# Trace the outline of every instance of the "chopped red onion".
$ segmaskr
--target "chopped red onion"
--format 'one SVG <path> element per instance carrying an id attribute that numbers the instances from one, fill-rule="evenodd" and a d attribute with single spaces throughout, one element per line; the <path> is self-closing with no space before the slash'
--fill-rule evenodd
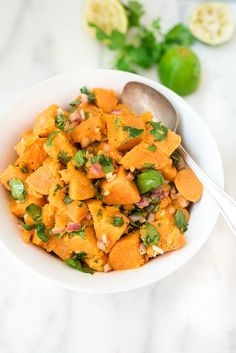
<path id="1" fill-rule="evenodd" d="M 130 215 L 129 218 L 132 222 L 137 222 L 137 221 L 141 223 L 144 223 L 146 221 L 145 217 L 144 217 L 141 215 Z"/>
<path id="2" fill-rule="evenodd" d="M 72 124 L 72 122 L 77 122 L 81 121 L 81 117 L 80 113 L 76 110 L 74 112 L 70 114 L 69 119 L 69 120 Z"/>
<path id="3" fill-rule="evenodd" d="M 61 233 L 65 232 L 65 228 L 53 228 L 52 230 L 52 234 L 57 235 L 57 234 L 61 234 Z"/>
<path id="4" fill-rule="evenodd" d="M 110 263 L 108 263 L 104 265 L 104 272 L 107 272 L 105 273 L 112 271 L 112 269 L 110 265 L 108 264 Z"/>
<path id="5" fill-rule="evenodd" d="M 140 255 L 143 255 L 147 253 L 145 245 L 142 243 L 140 243 L 139 250 Z"/>
<path id="6" fill-rule="evenodd" d="M 117 110 L 119 109 L 115 110 L 113 110 L 112 109 L 111 114 L 117 115 L 120 115 L 121 114 L 121 110 Z"/>
<path id="7" fill-rule="evenodd" d="M 150 213 L 148 216 L 147 221 L 150 222 L 154 222 L 155 218 L 155 214 L 154 213 Z"/>
<path id="8" fill-rule="evenodd" d="M 149 205 L 149 199 L 147 197 L 143 196 L 142 196 L 139 202 L 135 204 L 142 207 L 145 207 Z"/>
<path id="9" fill-rule="evenodd" d="M 109 144 L 105 143 L 104 142 L 103 148 L 104 152 L 109 152 L 110 151 L 110 147 Z"/>
<path id="10" fill-rule="evenodd" d="M 88 103 L 88 95 L 83 93 L 81 93 L 81 99 L 82 103 Z"/>
<path id="11" fill-rule="evenodd" d="M 130 181 L 134 180 L 134 177 L 132 173 L 130 171 L 127 175 L 127 177 Z"/>
<path id="12" fill-rule="evenodd" d="M 70 222 L 67 227 L 67 231 L 70 232 L 77 231 L 81 229 L 81 225 L 78 223 L 76 223 Z"/>
<path id="13" fill-rule="evenodd" d="M 97 162 L 93 164 L 92 164 L 90 168 L 90 171 L 92 174 L 99 175 L 102 173 L 102 169 L 101 165 Z"/>
<path id="14" fill-rule="evenodd" d="M 105 251 L 105 244 L 101 241 L 97 241 L 97 247 L 101 250 Z"/>

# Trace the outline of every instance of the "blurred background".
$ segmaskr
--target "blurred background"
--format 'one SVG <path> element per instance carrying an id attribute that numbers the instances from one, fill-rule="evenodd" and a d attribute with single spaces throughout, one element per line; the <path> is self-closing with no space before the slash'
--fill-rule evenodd
<path id="1" fill-rule="evenodd" d="M 175 273 L 151 286 L 127 293 L 110 295 L 94 295 L 80 294 L 54 286 L 32 275 L 1 250 L 0 255 L 0 353 L 69 353 L 73 352 L 88 353 L 94 352 L 99 353 L 170 353 L 200 353 L 231 353 L 236 352 L 236 267 L 235 263 L 236 239 L 220 216 L 214 231 L 205 245 L 193 259 Z M 110 68 L 113 54 L 85 31 L 82 24 L 81 16 L 84 0 L 0 0 L 0 110 L 4 109 L 15 98 L 36 83 L 51 76 L 85 68 Z M 199 42 L 195 43 L 192 48 L 199 58 L 202 68 L 201 81 L 197 90 L 185 98 L 192 107 L 199 113 L 210 129 L 216 140 L 222 157 L 225 173 L 225 190 L 236 199 L 236 190 L 235 186 L 236 174 L 235 162 L 236 158 L 236 92 L 235 85 L 236 39 L 235 34 L 228 42 L 220 46 L 212 47 Z M 155 17 L 160 17 L 163 32 L 180 22 L 186 23 L 192 10 L 200 1 L 194 0 L 142 0 L 146 13 L 143 21 L 148 24 Z M 158 79 L 155 68 L 140 72 L 151 78 Z M 236 1 L 227 1 L 235 19 L 236 13 Z M 5 121 L 1 121 L 3 129 Z"/>

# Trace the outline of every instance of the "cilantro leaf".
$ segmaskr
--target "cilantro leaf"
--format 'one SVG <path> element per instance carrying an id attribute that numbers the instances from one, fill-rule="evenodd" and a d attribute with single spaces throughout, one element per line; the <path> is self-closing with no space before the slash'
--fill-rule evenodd
<path id="1" fill-rule="evenodd" d="M 71 110 L 71 112 L 74 112 L 81 103 L 81 101 L 77 99 L 75 100 L 70 103 L 69 103 Z"/>
<path id="2" fill-rule="evenodd" d="M 144 133 L 144 129 L 141 129 L 128 126 L 123 126 L 123 130 L 128 132 L 129 137 L 131 138 L 135 138 L 139 136 Z"/>
<path id="3" fill-rule="evenodd" d="M 32 225 L 28 224 L 27 224 L 22 221 L 20 221 L 20 225 L 23 226 L 21 227 L 28 231 L 30 231 L 36 228 L 36 224 L 30 224 Z"/>
<path id="4" fill-rule="evenodd" d="M 22 181 L 19 179 L 12 178 L 8 183 L 9 184 L 11 188 L 11 192 L 12 196 L 14 199 L 22 202 L 25 201 L 26 194 L 26 190 L 24 185 Z"/>
<path id="5" fill-rule="evenodd" d="M 34 221 L 38 223 L 39 222 L 40 222 L 42 214 L 42 208 L 37 205 L 33 203 L 31 203 L 31 204 L 27 206 L 25 210 L 28 215 L 33 218 Z"/>
<path id="6" fill-rule="evenodd" d="M 83 150 L 78 150 L 75 154 L 73 158 L 75 160 L 77 167 L 80 167 L 84 165 L 86 161 L 85 158 L 85 153 L 87 153 Z"/>
<path id="7" fill-rule="evenodd" d="M 60 163 L 66 166 L 69 161 L 70 161 L 72 157 L 68 156 L 68 153 L 64 151 L 60 151 L 60 153 L 58 155 L 58 159 Z"/>
<path id="8" fill-rule="evenodd" d="M 161 173 L 157 170 L 153 169 L 150 169 L 138 175 L 136 179 L 136 183 L 139 190 L 140 194 L 143 194 L 149 191 L 158 187 L 162 184 L 164 184 L 165 181 Z"/>
<path id="9" fill-rule="evenodd" d="M 122 217 L 118 216 L 114 216 L 112 220 L 112 224 L 117 227 L 121 227 L 124 223 L 124 219 Z"/>
<path id="10" fill-rule="evenodd" d="M 90 158 L 90 162 L 93 164 L 97 162 L 101 165 L 104 172 L 106 174 L 110 173 L 114 171 L 113 162 L 112 158 L 110 157 L 105 156 L 104 154 L 101 154 Z"/>
<path id="11" fill-rule="evenodd" d="M 81 261 L 76 259 L 76 256 L 75 258 L 73 257 L 74 258 L 69 258 L 64 260 L 65 263 L 71 267 L 82 272 L 92 274 L 95 272 L 92 269 L 85 265 L 81 263 Z"/>
<path id="12" fill-rule="evenodd" d="M 80 90 L 80 91 L 82 94 L 86 94 L 88 96 L 88 100 L 90 104 L 91 103 L 95 100 L 95 96 L 94 93 L 89 90 L 88 89 L 86 86 L 83 86 Z"/>
<path id="13" fill-rule="evenodd" d="M 50 147 L 52 146 L 52 142 L 54 138 L 60 131 L 56 130 L 58 131 L 52 131 L 48 137 L 47 141 L 46 142 L 46 146 Z"/>
<path id="14" fill-rule="evenodd" d="M 63 130 L 64 130 L 66 123 L 67 120 L 66 119 L 65 115 L 61 113 L 57 115 L 55 120 L 55 124 L 58 129 Z"/>
<path id="15" fill-rule="evenodd" d="M 38 223 L 40 224 L 37 224 L 35 228 L 37 233 L 37 235 L 42 241 L 47 242 L 48 242 L 48 238 L 44 231 L 45 231 L 45 227 L 44 224 Z"/>
<path id="16" fill-rule="evenodd" d="M 145 246 L 147 247 L 151 245 L 155 245 L 160 239 L 160 235 L 158 231 L 156 229 L 151 223 L 147 222 L 146 223 L 144 227 L 143 226 L 140 232 L 141 232 L 141 238 Z"/>
<path id="17" fill-rule="evenodd" d="M 142 4 L 138 1 L 134 1 L 130 0 L 127 5 L 124 5 L 125 8 L 127 13 L 129 25 L 129 27 L 137 27 L 139 26 L 141 17 L 143 16 L 145 12 Z"/>
<path id="18" fill-rule="evenodd" d="M 22 172 L 24 173 L 28 173 L 29 171 L 29 169 L 27 165 L 24 165 L 21 169 Z"/>
<path id="19" fill-rule="evenodd" d="M 149 145 L 147 148 L 149 151 L 154 152 L 155 152 L 157 148 L 155 148 L 157 147 L 153 145 Z"/>
<path id="20" fill-rule="evenodd" d="M 95 182 L 94 187 L 95 185 L 96 197 L 100 200 L 102 200 L 104 196 L 102 194 L 100 186 L 100 182 L 101 180 L 99 179 Z"/>
<path id="21" fill-rule="evenodd" d="M 66 195 L 64 199 L 64 203 L 67 205 L 71 204 L 73 200 L 68 196 L 70 195 Z"/>
<path id="22" fill-rule="evenodd" d="M 120 118 L 116 116 L 114 119 L 114 121 L 115 129 L 118 130 L 121 125 L 120 126 L 121 122 Z"/>
<path id="23" fill-rule="evenodd" d="M 167 138 L 168 129 L 160 122 L 150 122 L 150 123 L 153 128 L 150 132 L 154 137 L 155 141 L 159 141 L 164 140 Z"/>
<path id="24" fill-rule="evenodd" d="M 177 151 L 174 151 L 170 157 L 171 157 L 173 165 L 176 167 L 177 167 L 180 160 L 180 157 Z"/>
<path id="25" fill-rule="evenodd" d="M 83 260 L 87 255 L 87 253 L 83 251 L 84 252 L 76 253 L 73 257 L 74 259 L 79 260 Z"/>
<path id="26" fill-rule="evenodd" d="M 187 231 L 188 227 L 188 223 L 187 222 L 182 211 L 178 209 L 176 212 L 175 217 L 175 225 L 183 232 Z"/>

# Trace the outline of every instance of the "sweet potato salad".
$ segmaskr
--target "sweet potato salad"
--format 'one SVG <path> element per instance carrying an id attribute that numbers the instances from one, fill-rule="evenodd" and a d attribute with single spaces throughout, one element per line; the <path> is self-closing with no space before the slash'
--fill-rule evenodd
<path id="1" fill-rule="evenodd" d="M 180 161 L 176 150 L 181 142 L 181 137 L 174 132 L 169 130 L 160 122 L 156 122 L 150 111 L 138 116 L 119 101 L 114 91 L 101 88 L 88 89 L 82 86 L 79 96 L 64 108 L 54 104 L 45 109 L 37 116 L 32 130 L 24 132 L 19 143 L 14 147 L 19 157 L 0 174 L 0 181 L 9 192 L 9 204 L 11 212 L 18 217 L 23 241 L 31 243 L 57 256 L 68 265 L 80 271 L 88 273 L 138 268 L 153 258 L 183 247 L 185 243 L 184 233 L 187 229 L 189 218 L 188 205 L 192 202 L 196 202 L 201 198 L 203 187 L 193 172 Z"/>

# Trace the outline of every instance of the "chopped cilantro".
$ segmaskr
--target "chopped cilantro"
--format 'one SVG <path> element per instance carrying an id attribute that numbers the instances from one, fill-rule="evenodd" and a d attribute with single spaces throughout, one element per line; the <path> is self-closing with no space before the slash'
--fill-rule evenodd
<path id="1" fill-rule="evenodd" d="M 101 180 L 99 179 L 95 182 L 94 187 L 95 185 L 96 197 L 100 200 L 102 200 L 104 196 L 102 194 L 100 186 L 100 182 Z"/>
<path id="2" fill-rule="evenodd" d="M 116 116 L 114 119 L 115 129 L 118 130 L 121 125 L 121 123 L 120 118 Z"/>
<path id="3" fill-rule="evenodd" d="M 93 164 L 97 162 L 101 165 L 104 172 L 106 174 L 110 173 L 114 171 L 113 162 L 112 158 L 110 157 L 105 156 L 104 154 L 101 154 L 90 158 L 90 162 Z"/>
<path id="4" fill-rule="evenodd" d="M 122 217 L 118 216 L 114 216 L 112 220 L 112 224 L 117 227 L 121 227 L 124 223 L 124 219 Z"/>
<path id="5" fill-rule="evenodd" d="M 21 169 L 22 172 L 24 173 L 28 173 L 29 171 L 29 169 L 27 165 L 24 165 Z"/>
<path id="6" fill-rule="evenodd" d="M 88 89 L 86 86 L 83 86 L 80 90 L 80 91 L 82 94 L 86 94 L 88 96 L 88 100 L 90 104 L 91 103 L 94 102 L 95 98 L 95 97 L 94 93 L 89 90 Z"/>
<path id="7" fill-rule="evenodd" d="M 58 161 L 62 164 L 66 166 L 69 161 L 70 161 L 72 157 L 68 156 L 68 153 L 64 151 L 60 151 L 60 153 L 58 155 Z"/>
<path id="8" fill-rule="evenodd" d="M 54 138 L 60 131 L 56 130 L 58 131 L 52 131 L 48 137 L 47 142 L 46 140 L 46 145 L 47 147 L 51 147 L 52 146 L 52 142 Z"/>
<path id="9" fill-rule="evenodd" d="M 149 191 L 158 187 L 162 184 L 164 184 L 165 181 L 161 173 L 157 170 L 153 169 L 150 169 L 138 175 L 136 179 L 136 183 L 138 187 L 140 194 L 143 194 Z"/>
<path id="10" fill-rule="evenodd" d="M 77 167 L 80 167 L 84 165 L 86 161 L 85 156 L 86 151 L 82 150 L 78 150 L 75 154 L 73 158 L 75 160 Z"/>
<path id="11" fill-rule="evenodd" d="M 103 215 L 102 209 L 99 209 L 97 213 L 97 216 L 102 217 Z"/>
<path id="12" fill-rule="evenodd" d="M 160 239 L 160 235 L 156 229 L 151 223 L 147 222 L 146 223 L 143 227 L 142 226 L 140 233 L 141 231 L 141 238 L 145 246 L 148 247 L 148 246 L 156 244 Z"/>
<path id="13" fill-rule="evenodd" d="M 31 204 L 27 206 L 25 210 L 28 215 L 33 218 L 34 221 L 38 223 L 39 222 L 40 222 L 42 214 L 42 208 L 37 205 L 33 203 L 31 203 Z"/>
<path id="14" fill-rule="evenodd" d="M 159 141 L 164 140 L 167 138 L 168 129 L 160 122 L 150 122 L 150 123 L 153 128 L 150 132 L 154 137 L 155 141 Z"/>
<path id="15" fill-rule="evenodd" d="M 123 130 L 128 132 L 129 137 L 131 138 L 135 138 L 139 136 L 144 133 L 144 129 L 141 129 L 128 126 L 123 126 Z"/>
<path id="16" fill-rule="evenodd" d="M 48 238 L 44 231 L 45 231 L 45 227 L 44 224 L 38 223 L 40 224 L 37 224 L 35 228 L 37 233 L 37 235 L 42 241 L 47 242 L 48 242 Z"/>
<path id="17" fill-rule="evenodd" d="M 153 145 L 149 145 L 147 148 L 149 151 L 154 152 L 155 152 L 157 148 L 155 148 L 157 147 Z"/>
<path id="18" fill-rule="evenodd" d="M 68 196 L 70 195 L 66 195 L 64 199 L 64 203 L 67 205 L 71 204 L 72 203 L 72 199 Z"/>
<path id="19" fill-rule="evenodd" d="M 75 269 L 85 273 L 93 274 L 95 272 L 92 269 L 87 266 L 83 264 L 82 264 L 81 260 L 76 257 L 78 255 L 77 253 L 74 257 L 66 259 L 64 261 L 66 264 Z M 82 258 L 83 260 L 83 257 Z"/>
<path id="20" fill-rule="evenodd" d="M 57 115 L 55 120 L 55 124 L 58 129 L 63 130 L 64 130 L 66 123 L 67 120 L 66 119 L 65 115 L 62 113 L 61 113 Z"/>
<path id="21" fill-rule="evenodd" d="M 36 228 L 36 224 L 27 224 L 22 221 L 21 220 L 20 224 L 22 227 L 23 228 L 28 231 L 30 231 Z"/>
<path id="22" fill-rule="evenodd" d="M 53 195 L 55 195 L 57 191 L 65 188 L 65 186 L 61 186 L 60 184 L 57 184 L 54 189 L 53 191 Z"/>
<path id="23" fill-rule="evenodd" d="M 14 178 L 9 181 L 9 185 L 11 188 L 11 192 L 12 196 L 14 199 L 22 202 L 25 201 L 26 194 L 26 190 L 24 185 L 22 181 L 20 179 L 16 179 Z"/>
<path id="24" fill-rule="evenodd" d="M 81 101 L 77 99 L 75 100 L 70 103 L 69 104 L 71 108 L 71 112 L 74 112 L 80 104 L 81 102 Z"/>
<path id="25" fill-rule="evenodd" d="M 151 168 L 155 165 L 152 163 L 144 163 L 143 167 L 146 168 Z"/>
<path id="26" fill-rule="evenodd" d="M 176 212 L 175 217 L 175 225 L 183 232 L 187 231 L 188 227 L 188 223 L 187 222 L 182 211 L 178 209 Z"/>
<path id="27" fill-rule="evenodd" d="M 177 151 L 174 151 L 171 156 L 172 162 L 175 167 L 177 167 L 180 160 L 180 157 Z"/>
<path id="28" fill-rule="evenodd" d="M 85 119 L 88 119 L 90 115 L 90 112 L 84 112 Z"/>

